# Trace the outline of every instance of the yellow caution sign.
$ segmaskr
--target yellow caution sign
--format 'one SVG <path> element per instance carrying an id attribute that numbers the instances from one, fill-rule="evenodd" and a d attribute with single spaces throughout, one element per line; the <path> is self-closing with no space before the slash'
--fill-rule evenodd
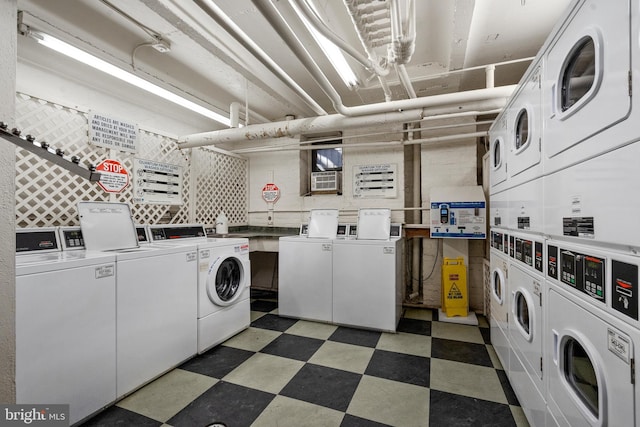
<path id="1" fill-rule="evenodd" d="M 468 297 L 466 273 L 466 268 L 463 257 L 457 258 L 444 258 L 442 269 L 442 301 L 441 303 L 443 312 L 449 317 L 458 316 L 466 317 L 468 314 Z"/>

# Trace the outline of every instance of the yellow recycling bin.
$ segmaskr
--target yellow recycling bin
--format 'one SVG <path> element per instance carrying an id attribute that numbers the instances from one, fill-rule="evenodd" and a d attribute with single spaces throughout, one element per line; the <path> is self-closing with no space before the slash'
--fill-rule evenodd
<path id="1" fill-rule="evenodd" d="M 442 299 L 441 303 L 443 312 L 449 317 L 458 316 L 466 317 L 468 314 L 468 296 L 466 270 L 464 263 L 464 258 L 460 257 L 456 258 L 444 258 L 442 269 Z"/>

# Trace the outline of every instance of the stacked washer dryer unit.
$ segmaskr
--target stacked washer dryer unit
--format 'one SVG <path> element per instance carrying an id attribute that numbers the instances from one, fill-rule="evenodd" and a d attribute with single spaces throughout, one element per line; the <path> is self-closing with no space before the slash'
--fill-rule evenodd
<path id="1" fill-rule="evenodd" d="M 203 224 L 187 224 L 185 225 L 149 225 L 151 241 L 158 244 L 175 245 L 197 245 L 198 260 L 197 291 L 198 308 L 197 313 L 197 346 L 199 355 L 250 326 L 250 295 L 251 275 L 249 255 L 249 241 L 245 238 L 207 238 Z"/>
<path id="2" fill-rule="evenodd" d="M 510 236 L 514 241 L 514 257 L 510 260 L 509 281 L 512 307 L 509 322 L 511 353 L 509 378 L 532 425 L 639 425 L 640 391 L 636 390 L 635 353 L 640 337 L 638 314 L 638 267 L 640 263 L 640 221 L 635 221 L 640 205 L 640 169 L 636 166 L 640 153 L 640 135 L 637 130 L 640 96 L 633 96 L 640 86 L 640 9 L 639 3 L 625 0 L 613 3 L 600 0 L 575 0 L 556 27 L 526 74 L 521 87 L 502 114 L 513 126 L 514 147 L 508 157 Z M 533 355 L 539 348 L 534 338 L 528 342 L 518 319 L 518 304 L 535 296 L 538 281 L 542 306 L 542 382 L 547 413 L 543 422 L 537 415 L 538 402 L 527 399 L 523 392 L 527 383 L 524 375 L 518 375 L 512 360 L 518 360 L 534 386 L 539 385 Z M 522 157 L 528 161 L 516 166 L 520 111 L 531 102 L 531 96 L 523 96 L 527 87 L 534 88 L 535 76 L 539 76 L 541 108 L 529 116 L 529 139 L 540 147 L 539 159 Z M 531 240 L 534 254 L 533 269 L 526 261 L 526 240 Z M 525 314 L 536 324 L 539 313 L 529 307 Z M 542 245 L 543 266 L 539 267 L 538 242 Z M 541 170 L 542 188 L 532 172 Z M 542 217 L 541 228 L 536 225 L 531 214 Z M 497 121 L 490 135 L 500 135 Z M 540 135 L 531 139 L 532 132 Z"/>
<path id="3" fill-rule="evenodd" d="M 592 1 L 578 2 L 565 25 L 545 53 L 546 68 L 543 90 L 552 96 L 545 104 L 545 123 L 543 145 L 545 175 L 544 182 L 545 232 L 547 236 L 549 301 L 546 363 L 549 383 L 548 400 L 551 422 L 560 425 L 639 425 L 640 392 L 637 388 L 635 361 L 639 341 L 638 304 L 638 272 L 640 244 L 640 222 L 636 220 L 640 204 L 637 197 L 640 192 L 640 135 L 638 131 L 640 96 L 640 9 L 637 1 Z"/>
<path id="4" fill-rule="evenodd" d="M 302 224 L 300 235 L 281 237 L 279 243 L 278 313 L 282 316 L 326 322 L 333 322 L 333 248 L 337 237 L 338 221 L 338 209 L 313 209 L 310 213 L 308 225 Z"/>
<path id="5" fill-rule="evenodd" d="M 197 331 L 196 324 L 197 302 L 197 261 L 196 246 L 174 246 L 146 245 L 140 248 L 129 205 L 121 203 L 79 202 L 78 209 L 81 227 L 87 251 L 114 254 L 116 261 L 116 372 L 117 398 L 122 397 L 178 365 L 197 353 Z"/>
<path id="6" fill-rule="evenodd" d="M 70 416 L 69 423 L 75 424 L 116 401 L 116 273 L 115 254 L 87 253 L 82 250 L 62 251 L 56 228 L 36 229 L 18 229 L 16 237 L 16 402 L 26 404 L 40 403 L 53 404 L 69 404 Z M 81 238 L 75 230 L 70 236 L 67 247 L 81 249 Z"/>
<path id="7" fill-rule="evenodd" d="M 358 213 L 357 239 L 335 240 L 333 247 L 333 270 L 332 274 L 333 292 L 333 323 L 371 329 L 395 332 L 402 312 L 402 242 L 400 226 L 396 224 L 392 226 L 390 209 L 372 208 L 374 209 L 360 209 Z"/>

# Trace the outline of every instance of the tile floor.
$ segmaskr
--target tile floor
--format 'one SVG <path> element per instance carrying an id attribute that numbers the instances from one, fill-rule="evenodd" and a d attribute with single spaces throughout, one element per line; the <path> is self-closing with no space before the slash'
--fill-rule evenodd
<path id="1" fill-rule="evenodd" d="M 83 426 L 167 426 L 204 427 L 216 421 L 223 422 L 229 427 L 254 426 L 292 427 L 311 426 L 528 426 L 527 422 L 489 341 L 489 329 L 485 319 L 481 317 L 479 327 L 437 321 L 437 311 L 407 308 L 396 334 L 383 333 L 278 317 L 277 312 L 277 295 L 254 292 L 251 327 L 208 352 L 192 359 L 87 421 Z"/>

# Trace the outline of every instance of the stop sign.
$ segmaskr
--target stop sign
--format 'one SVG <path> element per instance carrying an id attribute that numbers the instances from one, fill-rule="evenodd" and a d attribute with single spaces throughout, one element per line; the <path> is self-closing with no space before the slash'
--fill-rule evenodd
<path id="1" fill-rule="evenodd" d="M 98 164 L 96 167 L 96 171 L 100 173 L 100 179 L 97 184 L 106 192 L 111 193 L 119 193 L 125 189 L 129 183 L 129 175 L 127 171 L 119 161 L 111 159 L 106 159 Z"/>

